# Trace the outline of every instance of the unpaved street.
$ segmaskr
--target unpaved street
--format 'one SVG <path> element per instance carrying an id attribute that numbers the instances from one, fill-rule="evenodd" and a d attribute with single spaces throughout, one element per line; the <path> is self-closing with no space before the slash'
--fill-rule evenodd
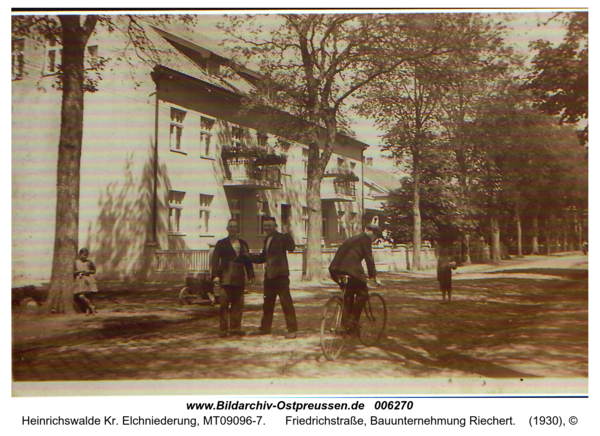
<path id="1" fill-rule="evenodd" d="M 190 379 L 302 379 L 308 382 L 336 378 L 387 379 L 394 384 L 412 378 L 467 377 L 500 378 L 520 380 L 544 377 L 559 378 L 588 378 L 588 296 L 587 257 L 573 256 L 559 259 L 543 258 L 533 261 L 507 261 L 494 268 L 479 266 L 460 269 L 454 280 L 455 302 L 447 305 L 440 304 L 438 286 L 431 273 L 382 274 L 383 287 L 376 290 L 385 297 L 388 307 L 388 321 L 384 339 L 376 347 L 365 348 L 357 341 L 352 342 L 337 362 L 326 362 L 318 345 L 322 306 L 335 287 L 291 285 L 300 328 L 297 340 L 284 340 L 285 324 L 279 303 L 276 308 L 273 335 L 218 338 L 218 307 L 200 301 L 188 306 L 180 305 L 177 296 L 179 288 L 156 284 L 134 289 L 122 287 L 101 290 L 95 299 L 99 312 L 97 316 L 41 316 L 13 313 L 13 381 L 159 380 Z M 246 296 L 243 327 L 249 333 L 255 331 L 260 322 L 262 303 L 261 287 L 254 285 Z"/>

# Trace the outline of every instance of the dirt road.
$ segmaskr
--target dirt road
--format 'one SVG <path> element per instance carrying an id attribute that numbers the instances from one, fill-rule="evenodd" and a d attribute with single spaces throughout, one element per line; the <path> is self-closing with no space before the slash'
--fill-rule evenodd
<path id="1" fill-rule="evenodd" d="M 106 290 L 96 297 L 98 315 L 51 316 L 13 315 L 13 381 L 186 380 L 249 380 L 292 379 L 319 384 L 335 379 L 388 380 L 391 384 L 416 379 L 441 378 L 448 379 L 464 377 L 519 380 L 549 377 L 557 379 L 586 379 L 588 375 L 588 295 L 587 256 L 570 256 L 508 263 L 487 269 L 477 266 L 460 269 L 454 284 L 455 302 L 442 306 L 437 283 L 430 273 L 382 275 L 383 286 L 378 289 L 387 302 L 389 314 L 385 337 L 376 347 L 365 348 L 357 341 L 351 343 L 337 362 L 326 362 L 318 345 L 322 305 L 335 289 L 331 286 L 291 286 L 301 331 L 296 340 L 284 340 L 285 323 L 278 303 L 272 335 L 218 338 L 218 308 L 201 301 L 185 307 L 178 302 L 177 290 L 155 285 L 136 289 Z M 246 296 L 243 327 L 248 333 L 257 330 L 262 312 L 261 287 L 254 286 Z"/>

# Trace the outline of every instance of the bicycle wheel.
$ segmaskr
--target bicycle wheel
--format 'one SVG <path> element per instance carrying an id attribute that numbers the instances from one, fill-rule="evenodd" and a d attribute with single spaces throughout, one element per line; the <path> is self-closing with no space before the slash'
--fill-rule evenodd
<path id="1" fill-rule="evenodd" d="M 380 339 L 386 326 L 387 318 L 387 311 L 385 301 L 382 296 L 376 293 L 371 293 L 369 296 L 362 315 L 360 321 L 359 337 L 362 344 L 368 347 L 376 344 Z"/>
<path id="2" fill-rule="evenodd" d="M 179 297 L 180 303 L 183 305 L 191 305 L 193 300 L 193 296 L 189 287 L 184 287 L 180 292 Z"/>
<path id="3" fill-rule="evenodd" d="M 39 305 L 36 300 L 30 297 L 23 299 L 20 304 L 20 312 L 22 313 L 33 314 L 39 307 Z"/>
<path id="4" fill-rule="evenodd" d="M 327 302 L 324 307 L 321 325 L 321 345 L 322 351 L 327 360 L 335 360 L 340 356 L 344 343 L 345 333 L 345 329 L 343 325 L 343 303 L 341 297 L 333 296 Z"/>

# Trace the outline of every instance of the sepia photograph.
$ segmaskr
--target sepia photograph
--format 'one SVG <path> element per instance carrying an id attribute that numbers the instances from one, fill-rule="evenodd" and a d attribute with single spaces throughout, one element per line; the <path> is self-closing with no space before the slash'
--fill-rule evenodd
<path id="1" fill-rule="evenodd" d="M 587 396 L 590 354 L 588 257 L 588 9 L 539 9 L 125 10 L 57 10 L 13 9 L 11 16 L 11 370 L 11 397 L 167 395 L 518 395 Z"/>

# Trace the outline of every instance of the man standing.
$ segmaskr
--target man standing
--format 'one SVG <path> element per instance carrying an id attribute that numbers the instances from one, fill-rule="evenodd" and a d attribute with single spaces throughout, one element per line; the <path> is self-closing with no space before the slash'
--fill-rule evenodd
<path id="1" fill-rule="evenodd" d="M 365 232 L 350 238 L 341 245 L 337 251 L 336 254 L 329 267 L 330 274 L 333 280 L 339 284 L 339 275 L 349 275 L 344 298 L 344 305 L 349 315 L 348 327 L 349 333 L 357 333 L 359 318 L 368 298 L 367 277 L 362 266 L 362 262 L 364 259 L 367 265 L 369 278 L 373 279 L 378 286 L 377 274 L 371 248 L 372 242 L 381 236 L 381 231 L 377 225 L 371 224 L 366 227 Z"/>
<path id="2" fill-rule="evenodd" d="M 212 277 L 214 282 L 221 285 L 220 298 L 220 337 L 224 337 L 228 334 L 241 336 L 245 333 L 241 331 L 242 312 L 244 303 L 244 296 L 245 276 L 247 276 L 251 285 L 255 280 L 254 270 L 251 261 L 239 262 L 234 261 L 240 256 L 247 256 L 249 252 L 248 244 L 242 239 L 238 238 L 239 228 L 237 221 L 230 219 L 227 225 L 228 237 L 217 241 L 212 257 Z"/>
<path id="3" fill-rule="evenodd" d="M 270 334 L 272 325 L 275 303 L 278 296 L 284 313 L 288 332 L 284 338 L 289 339 L 296 339 L 297 323 L 295 311 L 290 291 L 289 268 L 286 252 L 293 252 L 295 248 L 295 243 L 291 235 L 287 233 L 280 233 L 276 230 L 277 226 L 275 218 L 269 217 L 263 221 L 263 229 L 267 236 L 261 253 L 257 255 L 250 254 L 251 262 L 259 264 L 265 264 L 263 317 L 258 332 L 260 334 Z"/>

